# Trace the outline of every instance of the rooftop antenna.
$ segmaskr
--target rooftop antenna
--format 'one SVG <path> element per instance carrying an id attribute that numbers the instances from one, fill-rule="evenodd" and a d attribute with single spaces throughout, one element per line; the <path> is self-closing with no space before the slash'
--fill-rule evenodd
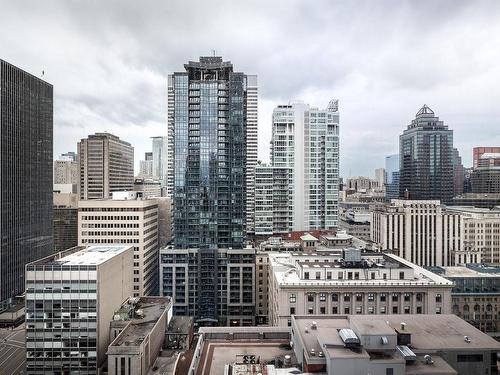
<path id="1" fill-rule="evenodd" d="M 216 57 L 216 50 L 214 49 L 212 50 L 213 56 L 214 57 Z"/>

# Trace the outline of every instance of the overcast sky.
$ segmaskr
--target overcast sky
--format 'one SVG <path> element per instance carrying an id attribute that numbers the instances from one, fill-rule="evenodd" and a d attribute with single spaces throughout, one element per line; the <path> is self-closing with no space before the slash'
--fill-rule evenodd
<path id="1" fill-rule="evenodd" d="M 500 1 L 275 1 L 34 1 L 0 1 L 0 57 L 36 75 L 45 70 L 45 79 L 54 85 L 54 158 L 65 151 L 76 151 L 77 140 L 97 131 L 109 131 L 132 143 L 135 148 L 136 164 L 151 147 L 150 136 L 166 135 L 166 82 L 168 73 L 182 70 L 184 63 L 216 50 L 218 55 L 233 62 L 236 70 L 259 75 L 259 159 L 268 161 L 272 108 L 298 98 L 323 109 L 332 97 L 340 100 L 341 158 L 341 175 L 373 175 L 375 168 L 383 166 L 385 155 L 398 152 L 398 136 L 425 102 L 454 132 L 454 142 L 468 167 L 471 163 L 472 146 L 500 145 Z"/>

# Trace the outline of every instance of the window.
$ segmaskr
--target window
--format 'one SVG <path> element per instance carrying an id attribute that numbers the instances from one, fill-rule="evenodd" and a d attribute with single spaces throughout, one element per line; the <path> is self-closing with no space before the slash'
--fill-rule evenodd
<path id="1" fill-rule="evenodd" d="M 371 278 L 372 280 L 375 279 L 376 274 L 374 273 L 376 272 L 371 272 Z"/>
<path id="2" fill-rule="evenodd" d="M 417 314 L 422 314 L 422 306 L 417 306 L 416 310 Z"/>
<path id="3" fill-rule="evenodd" d="M 295 303 L 296 301 L 296 294 L 290 294 L 290 303 Z"/>
<path id="4" fill-rule="evenodd" d="M 348 280 L 352 280 L 353 276 L 353 272 L 348 272 Z"/>
<path id="5" fill-rule="evenodd" d="M 392 300 L 393 302 L 397 302 L 399 298 L 397 297 L 399 297 L 398 294 L 394 293 L 392 296 Z"/>
<path id="6" fill-rule="evenodd" d="M 361 314 L 362 312 L 362 308 L 361 306 L 357 306 L 356 309 L 356 314 Z"/>
<path id="7" fill-rule="evenodd" d="M 436 303 L 438 303 L 442 302 L 442 298 L 441 294 L 436 294 L 435 301 L 436 299 Z"/>
<path id="8" fill-rule="evenodd" d="M 374 294 L 372 293 L 368 293 L 368 300 L 369 302 L 373 302 L 374 300 Z"/>
<path id="9" fill-rule="evenodd" d="M 314 295 L 312 294 L 308 294 L 307 298 L 308 302 L 314 302 Z"/>
<path id="10" fill-rule="evenodd" d="M 362 302 L 363 298 L 362 299 L 362 294 L 358 293 L 357 295 L 356 293 L 356 301 L 358 302 Z"/>
<path id="11" fill-rule="evenodd" d="M 334 293 L 332 295 L 332 302 L 338 302 L 338 294 Z"/>
<path id="12" fill-rule="evenodd" d="M 392 311 L 393 314 L 398 314 L 398 307 L 397 306 L 393 306 Z"/>
<path id="13" fill-rule="evenodd" d="M 344 312 L 346 315 L 350 314 L 350 308 L 349 307 L 345 307 L 344 310 Z"/>
<path id="14" fill-rule="evenodd" d="M 380 302 L 385 302 L 386 300 L 386 294 L 380 294 Z"/>
<path id="15" fill-rule="evenodd" d="M 436 314 L 441 314 L 441 307 L 436 307 L 436 311 L 435 309 Z"/>
<path id="16" fill-rule="evenodd" d="M 304 272 L 304 279 L 307 280 L 309 279 L 309 272 Z"/>
<path id="17" fill-rule="evenodd" d="M 320 280 L 321 278 L 321 273 L 320 272 L 316 272 L 315 278 L 317 279 L 315 280 Z"/>
<path id="18" fill-rule="evenodd" d="M 344 294 L 344 302 L 350 302 L 350 294 Z"/>
<path id="19" fill-rule="evenodd" d="M 404 280 L 404 272 L 399 272 L 399 278 L 400 280 Z"/>
<path id="20" fill-rule="evenodd" d="M 394 375 L 394 369 L 392 368 L 386 368 L 386 375 Z"/>
<path id="21" fill-rule="evenodd" d="M 380 312 L 381 314 L 385 314 L 386 312 L 386 307 L 385 306 L 381 306 L 380 308 Z"/>
<path id="22" fill-rule="evenodd" d="M 408 306 L 404 306 L 404 313 L 406 314 L 410 314 L 410 307 Z"/>
<path id="23" fill-rule="evenodd" d="M 326 278 L 328 279 L 326 280 L 331 280 L 332 278 L 332 272 L 327 272 Z"/>
<path id="24" fill-rule="evenodd" d="M 410 300 L 410 294 L 408 293 L 404 293 L 404 300 L 405 302 L 409 302 Z"/>
<path id="25" fill-rule="evenodd" d="M 338 314 L 338 308 L 337 306 L 333 306 L 332 309 L 332 314 Z"/>
<path id="26" fill-rule="evenodd" d="M 417 302 L 422 302 L 422 293 L 418 293 L 417 292 L 416 297 Z"/>
<path id="27" fill-rule="evenodd" d="M 343 274 L 344 273 L 340 272 L 338 274 L 338 279 L 341 280 L 343 279 Z"/>
<path id="28" fill-rule="evenodd" d="M 314 314 L 314 310 L 313 307 L 309 307 L 308 310 L 308 314 L 312 314 L 310 315 Z"/>
<path id="29" fill-rule="evenodd" d="M 296 310 L 295 311 L 295 307 L 290 307 L 290 315 L 294 315 Z"/>
<path id="30" fill-rule="evenodd" d="M 370 314 L 374 314 L 374 306 L 368 306 L 368 313 Z"/>
<path id="31" fill-rule="evenodd" d="M 326 294 L 324 293 L 320 293 L 319 298 L 320 302 L 325 302 L 326 300 Z"/>
<path id="32" fill-rule="evenodd" d="M 326 308 L 325 306 L 321 306 L 320 309 L 320 314 L 326 314 Z"/>
<path id="33" fill-rule="evenodd" d="M 359 272 L 355 272 L 354 274 L 354 278 L 355 280 L 359 280 Z"/>

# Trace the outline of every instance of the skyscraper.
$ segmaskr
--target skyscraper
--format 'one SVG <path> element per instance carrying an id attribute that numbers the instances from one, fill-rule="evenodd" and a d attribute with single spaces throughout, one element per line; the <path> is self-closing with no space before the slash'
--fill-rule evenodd
<path id="1" fill-rule="evenodd" d="M 158 137 L 152 137 L 152 173 L 153 179 L 159 180 L 162 188 L 167 187 L 169 159 L 168 154 L 168 138 L 166 137 L 156 136 Z"/>
<path id="2" fill-rule="evenodd" d="M 144 160 L 140 160 L 139 165 L 139 177 L 152 179 L 153 177 L 153 153 L 151 152 L 146 152 L 145 154 L 145 158 Z"/>
<path id="3" fill-rule="evenodd" d="M 386 179 L 386 200 L 395 199 L 399 197 L 399 177 L 400 173 L 399 166 L 399 154 L 388 155 L 385 159 Z"/>
<path id="4" fill-rule="evenodd" d="M 290 230 L 297 231 L 328 229 L 335 229 L 338 224 L 339 166 L 339 121 L 338 100 L 331 100 L 326 109 L 322 110 L 310 106 L 301 102 L 277 106 L 273 112 L 273 131 L 271 145 L 271 162 L 274 167 L 289 167 Z"/>
<path id="5" fill-rule="evenodd" d="M 211 249 L 231 247 L 235 248 L 242 247 L 246 231 L 246 206 L 247 162 L 249 155 L 247 147 L 249 108 L 257 107 L 249 98 L 249 83 L 254 82 L 246 74 L 234 71 L 231 62 L 223 61 L 221 57 L 200 57 L 199 63 L 192 61 L 185 65 L 185 71 L 169 75 L 169 137 L 173 137 L 173 143 L 169 143 L 173 150 L 174 166 L 173 188 L 174 204 L 174 243 L 177 248 L 205 248 Z"/>
<path id="6" fill-rule="evenodd" d="M 439 200 L 445 204 L 451 202 L 453 195 L 453 133 L 434 113 L 428 106 L 424 105 L 418 112 L 415 118 L 400 137 L 400 197 L 415 200 L 421 199 L 426 200 Z"/>
<path id="7" fill-rule="evenodd" d="M 457 148 L 453 148 L 453 173 L 454 187 L 453 196 L 455 196 L 463 194 L 464 190 L 465 171 L 462 163 L 462 159 Z"/>
<path id="8" fill-rule="evenodd" d="M 124 141 L 114 135 L 107 133 L 97 133 L 81 140 L 78 144 L 78 151 L 80 175 L 80 199 L 97 199 L 110 198 L 113 191 L 133 190 L 134 180 L 134 150 L 130 143 Z"/>
<path id="9" fill-rule="evenodd" d="M 0 231 L 2 239 L 0 243 L 0 303 L 6 302 L 12 297 L 25 291 L 24 268 L 27 263 L 50 254 L 53 250 L 52 217 L 53 107 L 53 89 L 52 85 L 0 59 Z"/>

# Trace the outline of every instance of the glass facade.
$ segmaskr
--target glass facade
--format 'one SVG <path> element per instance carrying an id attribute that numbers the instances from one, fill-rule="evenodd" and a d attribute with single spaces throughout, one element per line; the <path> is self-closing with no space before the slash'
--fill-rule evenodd
<path id="1" fill-rule="evenodd" d="M 24 292 L 24 268 L 27 263 L 48 255 L 53 251 L 52 225 L 53 155 L 53 86 L 0 59 L 0 202 L 1 206 L 0 219 L 0 231 L 2 238 L 0 246 L 0 302 L 6 301 L 13 296 Z"/>
<path id="2" fill-rule="evenodd" d="M 400 181 L 399 185 L 400 197 L 415 200 L 438 200 L 447 205 L 452 200 L 454 188 L 453 179 L 453 131 L 448 129 L 439 119 L 430 108 L 424 105 L 417 113 L 416 117 L 400 137 Z"/>
<path id="3" fill-rule="evenodd" d="M 174 219 L 175 247 L 180 248 L 191 248 L 212 249 L 232 247 L 241 248 L 245 239 L 246 147 L 246 120 L 245 116 L 246 90 L 246 74 L 233 72 L 232 63 L 222 61 L 221 57 L 201 57 L 199 62 L 191 62 L 185 65 L 186 72 L 172 74 L 170 83 L 173 89 L 174 155 Z"/>

